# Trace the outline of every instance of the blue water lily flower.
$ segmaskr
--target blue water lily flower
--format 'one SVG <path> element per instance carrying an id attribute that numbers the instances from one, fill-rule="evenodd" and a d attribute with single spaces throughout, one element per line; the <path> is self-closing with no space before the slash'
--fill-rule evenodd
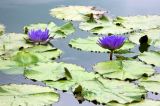
<path id="1" fill-rule="evenodd" d="M 29 39 L 34 42 L 38 42 L 38 43 L 47 41 L 49 37 L 49 30 L 47 28 L 44 30 L 39 29 L 37 30 L 32 30 L 28 32 Z"/>
<path id="2" fill-rule="evenodd" d="M 111 61 L 112 59 L 112 57 L 113 51 L 122 47 L 124 43 L 126 38 L 124 37 L 126 36 L 116 35 L 112 35 L 110 36 L 105 36 L 98 39 L 98 46 L 99 44 L 102 48 L 109 49 L 111 51 L 110 58 Z"/>

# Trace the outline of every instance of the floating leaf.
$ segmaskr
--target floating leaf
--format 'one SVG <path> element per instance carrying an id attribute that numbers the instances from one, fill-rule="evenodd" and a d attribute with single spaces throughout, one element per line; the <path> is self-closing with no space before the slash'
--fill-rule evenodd
<path id="1" fill-rule="evenodd" d="M 47 85 L 55 88 L 61 90 L 68 90 L 76 86 L 77 85 L 78 85 L 82 82 L 87 80 L 91 80 L 99 76 L 91 72 L 89 73 L 90 72 L 85 72 L 85 70 L 80 70 L 76 69 L 74 70 L 69 70 L 69 71 L 71 78 L 66 80 L 64 79 L 56 81 L 44 81 Z"/>
<path id="2" fill-rule="evenodd" d="M 40 106 L 49 105 L 58 101 L 59 97 L 59 95 L 58 94 L 54 92 L 54 90 L 48 87 L 44 87 L 35 85 L 27 85 L 25 84 L 21 85 L 11 84 L 9 85 L 0 85 L 0 100 L 1 106 L 27 106 L 25 105 L 30 106 Z"/>
<path id="3" fill-rule="evenodd" d="M 2 35 L 4 33 L 5 29 L 5 28 L 1 23 L 0 26 L 0 35 Z"/>
<path id="4" fill-rule="evenodd" d="M 66 78 L 65 69 L 66 68 L 70 70 L 85 70 L 82 67 L 71 64 L 63 63 L 64 62 L 59 63 L 53 62 L 48 62 L 46 63 L 39 63 L 35 65 L 31 66 L 26 69 L 24 74 L 27 78 L 36 80 L 40 81 L 51 80 L 56 81 L 63 78 Z"/>
<path id="5" fill-rule="evenodd" d="M 67 23 L 62 26 L 60 26 L 60 27 L 55 24 L 56 23 L 51 22 L 48 24 L 43 23 L 33 24 L 29 25 L 24 27 L 24 31 L 26 34 L 29 30 L 36 29 L 41 29 L 45 30 L 47 27 L 48 31 L 49 29 L 50 37 L 59 38 L 64 38 L 73 33 L 75 30 L 72 23 L 70 22 Z"/>
<path id="6" fill-rule="evenodd" d="M 144 88 L 148 91 L 160 93 L 160 88 L 159 90 L 160 86 L 160 74 L 156 74 L 156 75 L 149 77 L 145 77 L 140 79 L 139 81 L 139 85 L 144 86 Z"/>
<path id="7" fill-rule="evenodd" d="M 49 45 L 46 46 L 42 45 L 38 45 L 36 46 L 24 49 L 24 51 L 30 52 L 31 53 L 37 56 L 40 62 L 44 62 L 49 61 L 53 59 L 55 59 L 59 57 L 61 55 L 62 51 L 56 48 L 52 47 Z"/>
<path id="8" fill-rule="evenodd" d="M 50 10 L 50 14 L 55 17 L 61 19 L 69 20 L 78 21 L 85 21 L 89 19 L 91 17 L 88 15 L 92 14 L 94 18 L 97 18 L 105 13 L 105 11 L 96 10 L 96 8 L 92 6 L 69 6 L 65 7 L 58 7 Z"/>
<path id="9" fill-rule="evenodd" d="M 72 39 L 69 44 L 71 45 L 71 47 L 82 50 L 86 51 L 101 52 L 108 52 L 109 50 L 108 49 L 104 49 L 97 44 L 97 39 L 98 41 L 99 37 L 89 37 L 85 39 L 81 38 L 76 39 Z M 119 52 L 122 50 L 128 50 L 134 47 L 135 45 L 134 44 L 127 41 L 126 41 L 123 46 L 119 49 L 116 51 Z"/>
<path id="10" fill-rule="evenodd" d="M 121 34 L 131 32 L 131 30 L 129 29 L 123 28 L 122 26 L 118 26 L 113 23 L 112 21 L 107 21 L 109 20 L 105 18 L 107 17 L 102 17 L 102 18 L 96 21 L 97 22 L 93 21 L 81 22 L 79 27 L 80 29 L 90 31 L 91 33 L 102 34 L 107 34 L 105 35 L 114 34 Z"/>
<path id="11" fill-rule="evenodd" d="M 147 16 L 136 16 L 122 17 L 118 17 L 113 21 L 117 24 L 119 24 L 127 28 L 134 29 L 134 30 L 143 29 L 147 29 L 156 28 L 160 26 L 160 16 L 156 15 L 151 15 Z"/>
<path id="12" fill-rule="evenodd" d="M 147 30 L 142 32 L 137 32 L 130 35 L 129 40 L 137 44 L 139 44 L 139 39 L 144 36 L 147 35 L 148 39 L 148 42 L 147 43 L 156 47 L 159 47 L 160 49 L 160 29 L 149 29 L 151 30 Z"/>
<path id="13" fill-rule="evenodd" d="M 141 77 L 142 75 L 147 74 L 148 76 L 153 74 L 154 73 L 154 69 L 151 69 L 153 68 L 149 65 L 146 65 L 141 62 L 133 60 L 114 60 L 116 61 L 101 62 L 97 64 L 93 67 L 95 71 L 102 75 L 104 76 L 102 77 L 109 78 L 114 78 L 122 80 L 129 79 L 137 79 Z"/>
<path id="14" fill-rule="evenodd" d="M 155 52 L 151 51 L 153 52 L 145 52 L 139 55 L 138 58 L 143 61 L 147 63 L 147 64 L 151 64 L 156 66 L 160 66 L 160 58 L 159 60 L 160 56 L 160 53 L 159 52 Z"/>
<path id="15" fill-rule="evenodd" d="M 141 101 L 141 97 L 146 94 L 146 91 L 142 88 L 144 87 L 139 87 L 133 84 L 128 82 L 115 80 L 111 80 L 100 78 L 97 79 L 88 81 L 84 81 L 81 83 L 82 89 L 82 96 L 86 99 L 92 101 L 96 100 L 97 102 L 102 103 L 107 103 L 113 101 L 115 101 L 123 104 L 126 103 L 130 103 L 134 101 Z"/>
<path id="16" fill-rule="evenodd" d="M 17 51 L 21 48 L 25 48 L 33 46 L 31 45 L 26 43 L 25 39 L 24 38 L 28 35 L 23 34 L 9 33 L 7 34 L 3 34 L 5 35 L 0 36 L 0 55 L 5 54 L 5 55 L 9 55 L 16 51 Z"/>
<path id="17" fill-rule="evenodd" d="M 7 60 L 0 59 L 0 71 L 1 73 L 10 74 L 23 74 L 24 70 L 24 67 L 18 66 L 18 64 L 14 61 L 9 59 Z"/>
<path id="18" fill-rule="evenodd" d="M 25 67 L 30 65 L 35 64 L 39 61 L 37 56 L 32 54 L 28 52 L 20 51 L 21 52 L 17 52 L 17 53 L 14 57 L 13 55 L 13 59 L 18 65 L 19 66 Z"/>
<path id="19" fill-rule="evenodd" d="M 125 104 L 111 103 L 110 103 L 105 106 L 160 106 L 160 101 L 155 101 L 147 99 L 144 100 L 140 102 L 134 103 Z"/>

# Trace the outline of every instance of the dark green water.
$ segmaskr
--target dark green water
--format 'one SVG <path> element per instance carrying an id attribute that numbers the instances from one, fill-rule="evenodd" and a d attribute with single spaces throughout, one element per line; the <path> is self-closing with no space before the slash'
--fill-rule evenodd
<path id="1" fill-rule="evenodd" d="M 54 18 L 49 15 L 49 10 L 56 7 L 64 5 L 88 5 L 95 6 L 101 9 L 107 10 L 109 15 L 113 17 L 117 16 L 142 15 L 160 15 L 160 1 L 158 0 L 34 0 L 30 1 L 24 0 L 26 1 L 20 0 L 1 0 L 0 3 L 0 23 L 4 24 L 6 27 L 6 32 L 10 32 L 23 33 L 22 29 L 25 25 L 34 23 L 43 22 L 47 23 L 48 22 L 53 21 L 59 25 L 63 24 L 63 21 Z M 67 38 L 65 39 L 61 39 L 53 40 L 53 42 L 54 46 L 59 48 L 64 51 L 64 52 L 60 58 L 55 61 L 61 61 L 70 63 L 74 63 L 80 65 L 84 67 L 89 71 L 91 71 L 91 67 L 96 63 L 102 61 L 108 60 L 108 54 L 102 53 L 94 53 L 79 51 L 69 47 L 68 44 L 71 38 L 81 37 L 85 38 L 91 33 L 82 31 L 77 28 L 76 32 Z M 57 103 L 53 105 L 56 106 L 93 106 L 95 105 L 86 101 L 80 105 L 72 95 L 68 93 L 64 93 L 60 92 L 61 96 L 60 101 Z M 21 84 L 22 83 L 43 84 L 39 82 L 35 82 L 25 79 L 23 76 L 19 75 L 16 76 L 6 75 L 0 73 L 0 84 L 17 83 Z M 149 92 L 149 97 L 155 99 L 159 99 L 160 101 L 160 96 L 158 95 L 153 95 Z M 75 23 L 75 27 L 79 26 Z"/>

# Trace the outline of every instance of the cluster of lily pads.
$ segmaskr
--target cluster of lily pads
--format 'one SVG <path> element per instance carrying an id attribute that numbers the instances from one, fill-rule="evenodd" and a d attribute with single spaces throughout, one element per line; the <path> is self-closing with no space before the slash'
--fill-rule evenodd
<path id="1" fill-rule="evenodd" d="M 155 72 L 155 68 L 160 66 L 160 52 L 157 50 L 160 46 L 160 16 L 156 15 L 142 16 L 136 16 L 109 18 L 111 17 L 105 15 L 105 11 L 99 10 L 91 6 L 69 6 L 65 7 L 58 7 L 51 10 L 49 14 L 59 19 L 68 20 L 68 22 L 62 26 L 57 26 L 54 22 L 33 24 L 24 26 L 24 34 L 10 33 L 4 33 L 4 27 L 0 25 L 0 73 L 15 75 L 22 74 L 29 79 L 43 82 L 46 86 L 22 84 L 18 84 L 0 85 L 0 103 L 4 106 L 15 106 L 19 105 L 22 106 L 27 104 L 29 106 L 42 106 L 51 104 L 58 101 L 59 95 L 54 89 L 65 91 L 72 91 L 79 101 L 87 100 L 95 103 L 99 103 L 108 106 L 142 106 L 151 105 L 158 106 L 160 105 L 160 101 L 154 101 L 147 98 L 147 93 L 150 92 L 160 93 L 160 74 Z M 71 21 L 80 21 L 79 28 L 85 31 L 88 31 L 94 33 L 86 38 L 81 38 L 71 39 L 69 45 L 74 48 L 85 51 L 100 52 L 109 52 L 114 50 L 115 54 L 128 54 L 133 53 L 132 49 L 137 45 L 146 46 L 153 46 L 155 51 L 150 51 L 144 50 L 143 52 L 139 52 L 132 58 L 127 57 L 98 63 L 93 66 L 93 72 L 87 72 L 83 67 L 73 64 L 61 62 L 56 62 L 55 59 L 59 57 L 63 52 L 51 44 L 52 39 L 64 38 L 76 31 Z M 110 41 L 114 38 L 118 39 L 121 35 L 125 36 L 125 39 L 120 37 L 121 41 L 117 44 L 116 48 L 109 48 L 105 41 L 109 39 Z"/>

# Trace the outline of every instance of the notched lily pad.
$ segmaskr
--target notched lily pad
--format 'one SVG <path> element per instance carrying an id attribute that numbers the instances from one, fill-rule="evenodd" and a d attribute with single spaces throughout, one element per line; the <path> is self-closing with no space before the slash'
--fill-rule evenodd
<path id="1" fill-rule="evenodd" d="M 160 101 L 156 101 L 147 99 L 144 100 L 140 102 L 132 103 L 125 104 L 111 103 L 110 103 L 105 106 L 160 106 Z"/>
<path id="2" fill-rule="evenodd" d="M 73 64 L 62 63 L 64 62 L 59 63 L 53 62 L 49 62 L 45 63 L 38 63 L 35 65 L 31 65 L 33 66 L 27 67 L 27 68 L 24 73 L 24 74 L 27 78 L 32 79 L 39 81 L 43 81 L 48 80 L 56 81 L 60 79 L 66 78 L 67 77 L 65 71 L 66 73 L 65 68 L 66 68 L 70 70 L 85 70 L 81 67 Z"/>
<path id="3" fill-rule="evenodd" d="M 21 85 L 13 84 L 9 84 L 11 85 L 0 85 L 0 100 L 1 106 L 27 106 L 25 105 L 30 106 L 38 106 L 51 105 L 53 103 L 57 102 L 59 99 L 59 95 L 55 92 L 54 91 L 54 90 L 48 87 L 44 87 L 36 85 L 29 85 L 25 84 Z"/>
<path id="4" fill-rule="evenodd" d="M 83 38 L 71 39 L 71 42 L 70 40 L 69 44 L 71 47 L 85 51 L 98 52 L 107 52 L 110 50 L 106 49 L 105 49 L 101 47 L 97 44 L 97 39 L 98 41 L 99 37 L 90 37 L 86 38 L 85 39 Z M 130 49 L 134 48 L 135 45 L 132 43 L 128 41 L 126 41 L 122 47 L 115 52 L 118 53 L 122 51 L 120 50 L 125 50 L 129 51 Z"/>
<path id="5" fill-rule="evenodd" d="M 0 35 L 1 35 L 5 32 L 5 28 L 4 25 L 0 24 Z"/>
<path id="6" fill-rule="evenodd" d="M 148 41 L 145 43 L 149 43 L 148 44 L 153 46 L 156 47 L 160 48 L 160 29 L 158 28 L 156 29 L 150 29 L 142 32 L 138 32 L 134 33 L 129 36 L 129 40 L 137 44 L 140 44 L 139 39 L 140 39 L 144 36 L 147 36 L 148 37 Z"/>
<path id="7" fill-rule="evenodd" d="M 155 52 L 151 51 L 152 52 L 146 52 L 142 53 L 137 57 L 142 61 L 143 61 L 148 64 L 154 65 L 160 67 L 160 58 L 159 60 L 160 56 L 160 53 L 159 52 Z"/>
<path id="8" fill-rule="evenodd" d="M 24 49 L 23 50 L 31 53 L 37 56 L 40 62 L 44 62 L 53 60 L 57 58 L 61 55 L 62 51 L 59 49 L 53 47 L 49 45 L 45 46 L 46 45 L 38 45 L 36 46 Z"/>
<path id="9" fill-rule="evenodd" d="M 147 91 L 149 91 L 153 92 L 160 93 L 160 88 L 159 90 L 160 86 L 160 74 L 156 74 L 156 75 L 149 77 L 144 77 L 139 80 L 139 85 L 143 86 Z"/>
<path id="10" fill-rule="evenodd" d="M 3 34 L 5 35 L 0 36 L 0 55 L 5 54 L 6 55 L 10 55 L 14 52 L 19 50 L 21 48 L 25 48 L 33 46 L 31 45 L 26 43 L 25 39 L 24 38 L 28 35 L 23 34 L 9 33 L 7 34 Z"/>
<path id="11" fill-rule="evenodd" d="M 101 62 L 97 64 L 93 67 L 94 70 L 101 75 L 106 78 L 113 78 L 122 80 L 129 79 L 138 79 L 142 77 L 144 75 L 148 75 L 148 76 L 152 75 L 155 71 L 152 67 L 153 66 L 143 64 L 143 63 L 138 61 L 132 60 L 114 60 L 116 61 Z"/>
<path id="12" fill-rule="evenodd" d="M 87 100 L 91 101 L 95 101 L 95 100 L 100 103 L 104 103 L 107 104 L 108 102 L 115 101 L 119 103 L 125 104 L 126 103 L 130 103 L 134 101 L 141 101 L 142 99 L 141 97 L 145 95 L 146 93 L 146 92 L 143 87 L 139 87 L 133 84 L 128 82 L 115 80 L 111 80 L 100 78 L 93 80 L 85 81 L 81 83 L 82 88 L 82 92 L 81 92 L 83 97 Z"/>
<path id="13" fill-rule="evenodd" d="M 95 78 L 99 76 L 100 75 L 97 75 L 91 72 L 90 73 L 85 71 L 86 70 L 78 70 L 80 69 L 70 70 L 69 68 L 68 72 L 69 72 L 71 77 L 66 79 L 62 79 L 55 81 L 44 81 L 47 85 L 55 88 L 61 90 L 65 90 L 67 91 L 71 89 L 72 91 L 76 86 L 81 84 L 81 82 L 94 79 Z"/>
<path id="14" fill-rule="evenodd" d="M 129 28 L 134 30 L 143 29 L 141 30 L 146 29 L 156 28 L 160 26 L 160 16 L 156 15 L 141 16 L 140 15 L 138 16 L 134 16 L 124 17 L 120 17 L 120 16 L 115 19 L 114 18 L 114 23 L 119 24 L 125 27 L 125 28 Z"/>
<path id="15" fill-rule="evenodd" d="M 103 14 L 104 16 L 105 11 L 97 10 L 95 7 L 91 6 L 68 6 L 66 7 L 58 7 L 50 10 L 50 14 L 55 17 L 59 19 L 71 20 L 76 21 L 84 21 L 89 20 L 91 15 L 93 15 L 94 18 L 98 18 L 102 16 Z"/>
<path id="16" fill-rule="evenodd" d="M 131 32 L 132 30 L 125 28 L 121 26 L 119 26 L 113 23 L 111 19 L 109 19 L 106 17 L 102 17 L 98 20 L 92 21 L 82 22 L 80 23 L 79 28 L 86 31 L 90 31 L 91 33 L 100 34 L 104 34 L 108 35 L 113 34 L 122 34 Z"/>
<path id="17" fill-rule="evenodd" d="M 0 67 L 1 65 L 0 70 L 0 72 L 7 74 L 23 74 L 25 67 L 30 66 L 28 65 L 37 64 L 35 63 L 39 62 L 39 60 L 37 56 L 28 52 L 20 51 L 18 51 L 18 52 L 8 59 L 7 60 L 5 59 L 0 59 Z"/>
<path id="18" fill-rule="evenodd" d="M 55 24 L 56 23 L 51 22 L 47 24 L 43 23 L 33 24 L 26 26 L 24 26 L 24 31 L 27 35 L 28 31 L 29 31 L 33 29 L 37 29 L 35 30 L 40 29 L 46 30 L 45 29 L 47 28 L 49 31 L 50 37 L 59 38 L 64 38 L 71 34 L 75 31 L 75 29 L 72 23 L 70 22 L 63 24 L 65 25 L 60 26 L 60 27 Z"/>

